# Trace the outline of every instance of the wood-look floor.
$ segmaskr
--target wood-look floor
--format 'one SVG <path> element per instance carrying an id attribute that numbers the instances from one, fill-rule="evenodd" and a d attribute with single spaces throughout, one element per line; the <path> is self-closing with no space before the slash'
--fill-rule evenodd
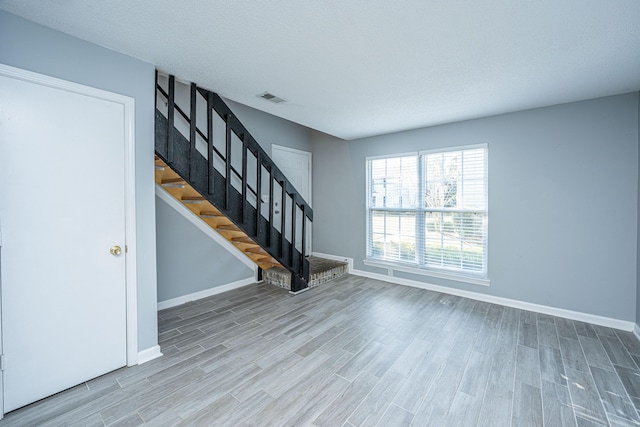
<path id="1" fill-rule="evenodd" d="M 640 424 L 640 344 L 631 333 L 353 276 L 347 276 L 294 297 L 276 286 L 254 285 L 159 312 L 159 328 L 163 357 L 140 366 L 122 369 L 6 415 L 0 426 L 63 425 L 107 425 L 306 426 L 531 426 L 623 426 Z"/>

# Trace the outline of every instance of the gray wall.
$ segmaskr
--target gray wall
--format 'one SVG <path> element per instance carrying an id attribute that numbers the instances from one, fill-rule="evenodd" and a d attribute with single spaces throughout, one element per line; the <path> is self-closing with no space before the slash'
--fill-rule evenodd
<path id="1" fill-rule="evenodd" d="M 136 188 L 138 257 L 137 262 L 138 288 L 138 349 L 142 350 L 155 346 L 157 341 L 156 270 L 155 245 L 155 211 L 153 174 L 154 90 L 154 65 L 118 53 L 39 25 L 7 13 L 0 11 L 0 62 L 12 66 L 125 95 L 135 98 L 136 119 Z"/>
<path id="2" fill-rule="evenodd" d="M 194 225 L 160 198 L 156 197 L 157 257 L 158 289 L 158 301 L 160 302 L 249 278 L 254 278 L 253 271 Z"/>
<path id="3" fill-rule="evenodd" d="M 487 287 L 397 272 L 395 276 L 486 294 L 630 321 L 636 320 L 638 196 L 638 93 L 622 95 L 568 104 L 346 142 L 314 132 L 314 251 L 354 258 L 355 269 L 386 274 L 386 270 L 365 266 L 362 261 L 365 257 L 365 157 L 369 156 L 482 143 L 489 143 L 489 275 L 491 286 Z"/>
<path id="4" fill-rule="evenodd" d="M 637 279 L 636 302 L 636 324 L 640 325 L 640 172 L 639 177 L 638 210 L 637 212 L 638 216 L 638 232 L 637 243 L 638 247 L 637 252 Z M 640 106 L 638 109 L 638 142 L 639 148 L 640 146 Z M 640 148 L 639 149 L 638 167 L 640 171 Z M 638 94 L 639 105 L 640 103 L 640 91 Z"/>
<path id="5" fill-rule="evenodd" d="M 274 144 L 300 150 L 311 152 L 313 148 L 311 140 L 311 130 L 306 127 L 255 109 L 250 107 L 224 98 L 225 102 L 240 121 L 268 154 L 271 155 L 271 145 Z"/>

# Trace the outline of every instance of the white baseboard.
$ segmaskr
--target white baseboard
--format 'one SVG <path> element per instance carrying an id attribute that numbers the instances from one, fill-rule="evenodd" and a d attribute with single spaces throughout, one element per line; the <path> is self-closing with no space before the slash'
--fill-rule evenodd
<path id="1" fill-rule="evenodd" d="M 429 290 L 458 296 L 476 300 L 540 313 L 570 319 L 621 330 L 630 331 L 634 330 L 635 323 L 586 313 L 569 310 L 527 302 L 473 292 L 415 281 L 407 279 L 390 276 L 354 269 L 352 274 L 397 284 Z"/>
<path id="2" fill-rule="evenodd" d="M 227 284 L 217 286 L 201 291 L 179 297 L 164 301 L 158 303 L 157 309 L 160 310 L 180 305 L 192 301 L 204 298 L 224 292 L 257 283 L 255 277 L 249 277 L 251 278 L 244 279 Z"/>
<path id="3" fill-rule="evenodd" d="M 419 288 L 458 296 L 476 300 L 535 312 L 584 322 L 626 331 L 633 331 L 640 340 L 640 327 L 633 322 L 564 309 L 484 294 L 416 281 L 387 275 L 379 274 L 353 268 L 353 259 L 345 257 L 319 253 L 314 252 L 313 255 L 334 260 L 344 261 L 349 263 L 349 273 L 355 275 L 401 285 Z"/>
<path id="4" fill-rule="evenodd" d="M 157 345 L 144 350 L 138 352 L 138 360 L 137 362 L 139 365 L 147 362 L 162 356 L 161 350 L 160 346 Z"/>

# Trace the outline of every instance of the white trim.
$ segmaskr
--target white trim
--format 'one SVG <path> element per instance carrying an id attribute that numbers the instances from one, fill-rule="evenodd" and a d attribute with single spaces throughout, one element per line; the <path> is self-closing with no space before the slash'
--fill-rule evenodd
<path id="1" fill-rule="evenodd" d="M 387 269 L 390 273 L 389 275 L 393 277 L 393 271 L 400 271 L 418 275 L 422 275 L 450 280 L 488 287 L 490 284 L 490 280 L 486 279 L 469 276 L 465 276 L 460 274 L 450 273 L 409 266 L 403 266 L 395 263 L 375 260 L 366 259 L 362 262 L 368 266 Z"/>
<path id="2" fill-rule="evenodd" d="M 123 95 L 103 90 L 73 82 L 25 70 L 0 63 L 0 75 L 52 88 L 110 101 L 117 103 L 124 104 L 129 101 L 133 102 L 133 98 Z"/>
<path id="3" fill-rule="evenodd" d="M 511 307 L 564 318 L 627 331 L 633 331 L 636 336 L 640 339 L 640 327 L 633 322 L 559 308 L 494 296 L 437 285 L 365 271 L 352 268 L 353 262 L 352 258 L 323 254 L 314 252 L 314 255 L 329 259 L 341 260 L 348 262 L 350 266 L 349 273 L 355 275 L 396 284 L 434 291 L 500 305 L 502 306 Z"/>
<path id="4" fill-rule="evenodd" d="M 420 152 L 416 151 L 412 151 L 414 152 L 410 152 L 394 154 L 381 155 L 369 156 L 365 157 L 365 162 L 367 162 L 371 160 L 386 159 L 405 157 L 415 157 L 419 156 Z"/>
<path id="5" fill-rule="evenodd" d="M 157 345 L 141 351 L 137 353 L 138 364 L 142 364 L 163 356 L 160 346 Z"/>
<path id="6" fill-rule="evenodd" d="M 200 230 L 228 251 L 235 257 L 252 270 L 255 277 L 257 274 L 258 267 L 254 262 L 235 246 L 223 237 L 192 211 L 187 208 L 163 188 L 160 185 L 156 184 L 156 195 Z"/>
<path id="7" fill-rule="evenodd" d="M 406 286 L 414 287 L 458 296 L 485 302 L 541 313 L 613 328 L 627 331 L 631 331 L 635 328 L 633 322 L 564 309 L 532 303 L 468 291 L 420 282 L 402 278 L 388 276 L 361 270 L 353 270 L 352 274 Z"/>
<path id="8" fill-rule="evenodd" d="M 188 302 L 197 300 L 222 293 L 228 291 L 254 284 L 256 283 L 255 277 L 249 277 L 251 278 L 244 279 L 230 283 L 214 287 L 201 291 L 164 301 L 158 302 L 157 309 L 160 310 L 177 306 Z"/>
<path id="9" fill-rule="evenodd" d="M 477 149 L 488 149 L 488 143 L 481 143 L 475 144 L 460 146 L 450 147 L 445 147 L 418 151 L 419 155 L 429 154 L 442 153 L 454 151 L 461 151 Z"/>
<path id="10" fill-rule="evenodd" d="M 135 99 L 127 97 L 130 101 L 125 104 L 125 213 L 125 262 L 127 313 L 127 365 L 132 366 L 138 364 L 138 332 L 137 325 L 138 319 L 137 288 L 137 224 L 136 186 L 135 125 Z"/>
<path id="11" fill-rule="evenodd" d="M 135 179 L 136 175 L 135 160 L 135 100 L 127 96 L 95 88 L 2 64 L 0 64 L 0 75 L 65 91 L 121 104 L 124 108 L 125 140 L 125 231 L 125 244 L 128 250 L 125 254 L 126 310 L 126 316 L 127 366 L 138 364 L 138 351 L 137 272 L 136 217 L 137 209 L 135 201 Z"/>
<path id="12" fill-rule="evenodd" d="M 310 288 L 308 287 L 303 289 L 302 289 L 298 291 L 289 291 L 289 294 L 296 295 L 300 294 L 309 290 Z"/>

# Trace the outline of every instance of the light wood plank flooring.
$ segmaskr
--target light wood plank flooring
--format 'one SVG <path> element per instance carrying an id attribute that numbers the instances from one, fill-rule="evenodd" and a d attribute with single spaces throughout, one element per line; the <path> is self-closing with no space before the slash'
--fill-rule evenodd
<path id="1" fill-rule="evenodd" d="M 7 415 L 0 426 L 63 425 L 240 426 L 450 426 L 623 426 L 640 424 L 640 344 L 631 333 L 354 276 L 346 276 L 296 296 L 271 285 L 254 285 L 159 312 L 159 338 L 165 356 L 140 366 L 121 369 Z"/>

